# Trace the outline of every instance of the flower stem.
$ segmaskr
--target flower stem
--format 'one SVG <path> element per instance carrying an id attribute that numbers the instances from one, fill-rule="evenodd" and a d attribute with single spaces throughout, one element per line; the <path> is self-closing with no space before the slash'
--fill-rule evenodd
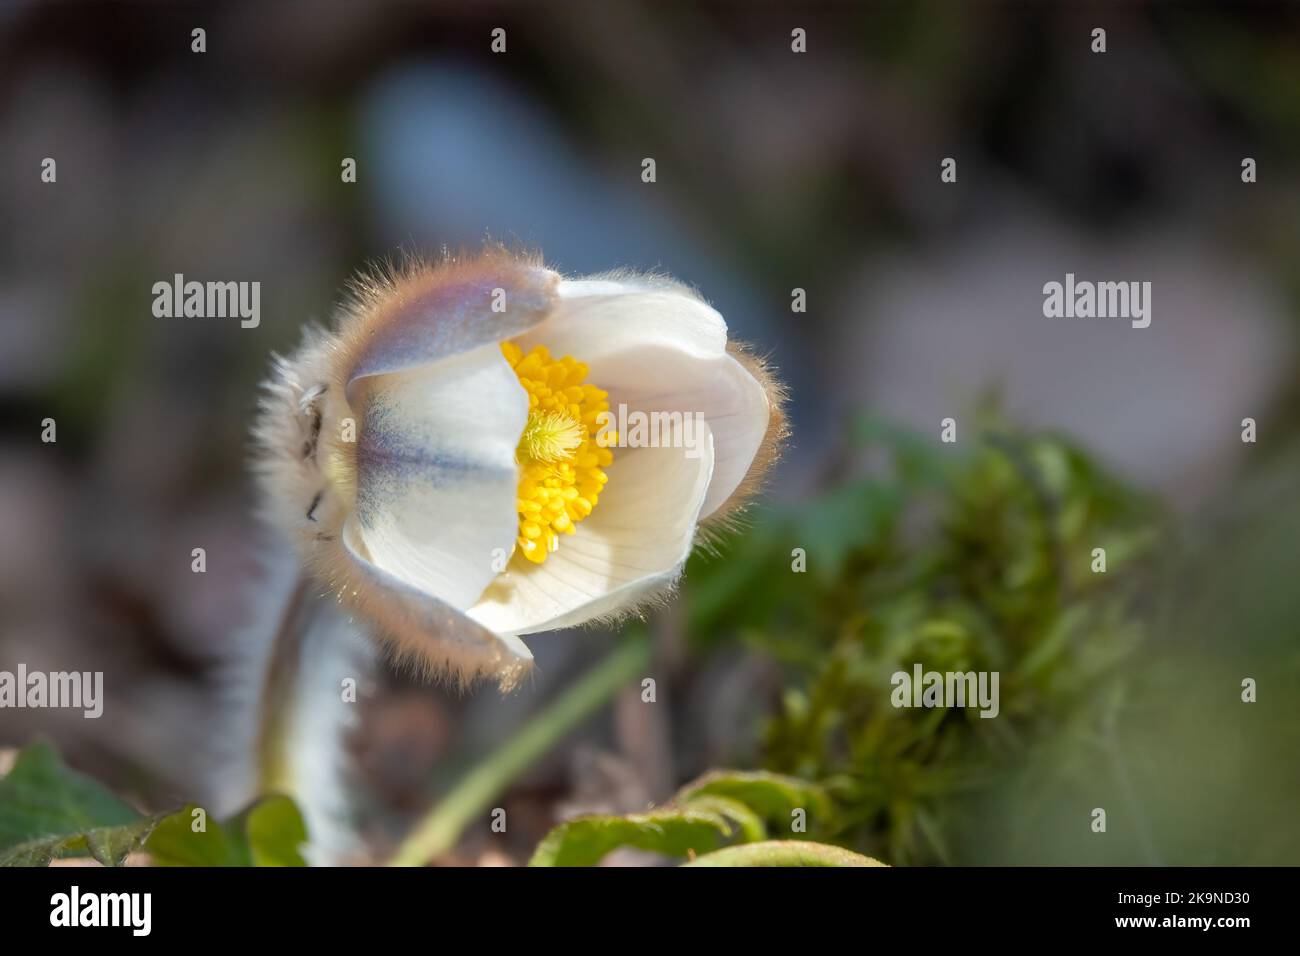
<path id="1" fill-rule="evenodd" d="M 305 581 L 299 580 L 294 587 L 277 628 L 259 701 L 259 714 L 256 744 L 258 796 L 274 793 L 296 794 L 292 755 L 288 750 L 293 702 L 297 687 L 298 667 L 308 612 Z"/>
<path id="2" fill-rule="evenodd" d="M 619 688 L 642 673 L 650 660 L 650 643 L 643 637 L 630 639 L 598 665 L 466 776 L 430 811 L 401 844 L 390 862 L 394 866 L 420 866 L 452 848 L 467 825 L 483 811 L 510 783 L 617 692 Z"/>

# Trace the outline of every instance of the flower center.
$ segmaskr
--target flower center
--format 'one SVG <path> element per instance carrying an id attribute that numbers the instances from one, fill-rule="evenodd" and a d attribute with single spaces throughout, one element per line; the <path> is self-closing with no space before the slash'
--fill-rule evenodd
<path id="1" fill-rule="evenodd" d="M 609 409 L 606 392 L 584 381 L 589 367 L 568 355 L 555 360 L 544 346 L 535 346 L 526 354 L 514 342 L 503 342 L 502 351 L 528 395 L 529 413 L 517 450 L 520 475 L 517 496 L 519 527 L 516 550 L 530 561 L 540 564 L 559 547 L 559 534 L 574 534 L 575 525 L 591 514 L 608 479 L 602 468 L 612 464 L 613 451 L 597 444 L 598 416 Z"/>

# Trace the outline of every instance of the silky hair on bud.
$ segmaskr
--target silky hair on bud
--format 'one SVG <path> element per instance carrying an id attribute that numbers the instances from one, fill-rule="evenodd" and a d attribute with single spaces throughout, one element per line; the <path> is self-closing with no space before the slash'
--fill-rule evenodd
<path id="1" fill-rule="evenodd" d="M 728 353 L 748 371 L 761 386 L 767 401 L 769 410 L 768 424 L 756 453 L 743 479 L 716 511 L 701 521 L 697 538 L 697 548 L 711 554 L 718 554 L 722 542 L 729 536 L 745 528 L 748 507 L 763 491 L 772 469 L 780 460 L 791 431 L 785 410 L 789 389 L 776 377 L 775 368 L 766 356 L 760 356 L 747 344 L 732 340 L 727 343 Z"/>
<path id="2" fill-rule="evenodd" d="M 464 686 L 482 677 L 494 677 L 503 689 L 515 688 L 528 669 L 531 657 L 519 641 L 516 648 L 431 596 L 415 591 L 372 564 L 362 542 L 347 540 L 347 516 L 355 511 L 362 414 L 352 403 L 365 395 L 370 378 L 420 366 L 524 331 L 541 321 L 552 304 L 559 276 L 543 267 L 539 256 L 493 244 L 477 255 L 444 253 L 437 261 L 409 255 L 370 267 L 351 279 L 330 331 L 309 325 L 297 350 L 290 357 L 273 356 L 272 374 L 264 386 L 254 433 L 255 465 L 264 518 L 293 541 L 317 590 L 360 615 L 394 660 L 427 678 L 442 679 Z M 510 304 L 505 312 L 492 311 L 492 299 L 499 292 Z"/>

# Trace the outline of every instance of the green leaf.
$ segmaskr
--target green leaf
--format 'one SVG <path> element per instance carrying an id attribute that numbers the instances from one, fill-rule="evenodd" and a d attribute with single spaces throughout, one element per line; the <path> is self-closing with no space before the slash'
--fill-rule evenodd
<path id="1" fill-rule="evenodd" d="M 267 796 L 224 824 L 208 820 L 200 807 L 190 804 L 177 811 L 144 816 L 95 781 L 67 767 L 50 744 L 39 741 L 23 749 L 10 773 L 0 780 L 0 866 L 47 866 L 54 858 L 89 855 L 105 866 L 121 866 L 127 855 L 143 847 L 157 865 L 218 866 L 306 866 L 300 850 L 308 835 L 296 804 L 288 796 Z M 196 811 L 202 814 L 203 829 L 195 831 Z"/>
<path id="2" fill-rule="evenodd" d="M 541 842 L 530 861 L 529 866 L 589 866 L 597 863 L 612 850 L 622 847 L 632 847 L 675 857 L 709 852 L 725 845 L 747 829 L 736 820 L 736 806 L 723 807 L 721 797 L 687 806 L 668 806 L 644 813 L 621 816 L 588 816 L 576 818 L 556 826 Z"/>
<path id="3" fill-rule="evenodd" d="M 67 767 L 50 744 L 38 741 L 23 749 L 10 773 L 0 780 L 0 866 L 46 866 L 54 858 L 89 854 L 104 866 L 117 866 L 146 839 L 163 815 L 145 817 L 92 779 Z"/>
<path id="4" fill-rule="evenodd" d="M 306 866 L 300 848 L 307 838 L 305 826 L 296 805 L 288 796 L 274 795 L 262 799 L 228 821 L 219 822 L 195 815 L 198 807 L 191 804 L 160 822 L 144 846 L 157 866 L 243 867 L 258 866 Z M 201 818 L 202 828 L 195 828 Z"/>
<path id="5" fill-rule="evenodd" d="M 188 803 L 184 808 L 161 822 L 148 839 L 146 848 L 156 866 L 248 867 L 253 865 L 252 855 L 239 827 L 229 827 L 214 820 L 208 820 L 204 810 L 199 817 L 195 812 L 203 809 Z"/>
<path id="6" fill-rule="evenodd" d="M 721 796 L 737 801 L 749 808 L 778 832 L 790 832 L 795 810 L 804 810 L 807 826 L 823 830 L 830 828 L 832 811 L 830 798 L 822 787 L 794 777 L 761 771 L 752 772 L 714 771 L 683 787 L 678 796 L 678 802 L 693 803 L 706 796 Z"/>
<path id="7" fill-rule="evenodd" d="M 831 814 L 831 802 L 822 787 L 791 777 L 765 772 L 716 771 L 685 785 L 671 804 L 647 813 L 622 816 L 588 816 L 569 821 L 553 829 L 538 847 L 529 865 L 538 866 L 591 866 L 618 847 L 631 847 L 683 858 L 711 852 L 732 843 L 754 843 L 767 840 L 769 821 L 784 833 L 790 829 L 793 810 L 805 810 L 808 821 L 828 825 Z"/>
<path id="8" fill-rule="evenodd" d="M 713 867 L 788 867 L 795 866 L 834 867 L 882 867 L 886 865 L 874 859 L 857 854 L 840 847 L 806 841 L 769 841 L 729 847 L 699 857 L 683 865 Z"/>
<path id="9" fill-rule="evenodd" d="M 272 795 L 262 800 L 247 813 L 245 830 L 255 866 L 264 867 L 278 866 L 299 867 L 308 865 L 300 850 L 308 839 L 306 826 L 294 801 L 286 795 Z"/>
<path id="10" fill-rule="evenodd" d="M 699 795 L 683 805 L 694 811 L 714 812 L 735 824 L 735 832 L 738 842 L 753 842 L 766 839 L 768 834 L 763 817 L 742 802 L 724 796 L 714 795 Z"/>

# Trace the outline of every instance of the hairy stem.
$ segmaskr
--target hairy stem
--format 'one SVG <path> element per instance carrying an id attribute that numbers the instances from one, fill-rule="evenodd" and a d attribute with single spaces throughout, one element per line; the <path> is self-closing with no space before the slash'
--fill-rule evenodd
<path id="1" fill-rule="evenodd" d="M 291 594 L 277 628 L 270 654 L 264 685 L 260 696 L 256 746 L 258 794 L 279 793 L 294 795 L 292 756 L 288 751 L 293 696 L 296 691 L 298 665 L 301 652 L 307 613 L 306 582 L 300 579 Z"/>

